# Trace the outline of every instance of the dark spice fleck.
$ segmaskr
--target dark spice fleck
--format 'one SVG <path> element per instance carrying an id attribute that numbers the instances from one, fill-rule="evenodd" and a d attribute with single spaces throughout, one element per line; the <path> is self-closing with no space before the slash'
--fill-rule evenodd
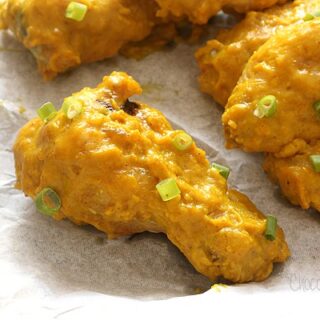
<path id="1" fill-rule="evenodd" d="M 110 111 L 114 111 L 113 107 L 111 103 L 107 101 L 98 99 L 97 101 L 96 99 L 97 102 L 106 108 Z"/>
<path id="2" fill-rule="evenodd" d="M 133 116 L 136 115 L 137 111 L 139 108 L 140 107 L 138 103 L 134 102 L 129 101 L 131 100 L 126 100 L 126 101 L 122 107 L 123 111 L 124 111 L 128 114 Z"/>

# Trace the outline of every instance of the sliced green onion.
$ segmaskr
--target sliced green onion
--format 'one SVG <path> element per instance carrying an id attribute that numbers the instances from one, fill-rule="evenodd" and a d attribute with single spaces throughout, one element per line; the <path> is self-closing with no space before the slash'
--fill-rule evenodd
<path id="1" fill-rule="evenodd" d="M 193 144 L 193 140 L 191 136 L 184 132 L 181 132 L 177 134 L 172 141 L 172 142 L 174 146 L 177 150 L 182 151 L 189 149 L 192 145 Z"/>
<path id="2" fill-rule="evenodd" d="M 303 19 L 305 21 L 310 21 L 314 19 L 315 17 L 313 14 L 309 13 L 307 13 Z"/>
<path id="3" fill-rule="evenodd" d="M 320 100 L 316 100 L 318 101 L 314 102 L 313 107 L 316 112 L 320 115 Z"/>
<path id="4" fill-rule="evenodd" d="M 177 184 L 175 179 L 171 178 L 169 178 L 164 180 L 163 180 L 156 185 L 156 189 L 157 189 L 163 201 L 168 201 L 173 199 L 180 195 L 181 192 Z"/>
<path id="5" fill-rule="evenodd" d="M 55 107 L 51 102 L 48 102 L 43 105 L 37 110 L 37 113 L 41 119 L 45 122 L 47 122 L 53 118 L 57 113 L 57 111 Z"/>
<path id="6" fill-rule="evenodd" d="M 46 215 L 51 216 L 58 211 L 61 207 L 61 201 L 59 196 L 53 189 L 49 188 L 45 188 L 40 192 L 38 193 L 35 199 L 35 202 L 37 210 L 42 213 Z"/>
<path id="7" fill-rule="evenodd" d="M 278 102 L 276 97 L 272 95 L 268 95 L 264 97 L 258 102 L 257 107 L 254 111 L 254 115 L 259 118 L 268 117 L 266 118 L 271 117 L 276 113 L 277 109 Z"/>
<path id="8" fill-rule="evenodd" d="M 315 172 L 320 173 L 320 155 L 311 155 L 310 158 L 312 164 Z"/>
<path id="9" fill-rule="evenodd" d="M 80 22 L 84 19 L 88 9 L 87 5 L 77 2 L 70 2 L 66 10 L 65 15 L 66 18 Z"/>
<path id="10" fill-rule="evenodd" d="M 228 179 L 230 172 L 230 168 L 224 166 L 216 163 L 214 163 L 213 162 L 212 167 L 218 171 L 220 175 L 224 177 L 226 179 Z"/>
<path id="11" fill-rule="evenodd" d="M 65 99 L 62 106 L 62 110 L 66 115 L 68 119 L 72 119 L 81 114 L 83 110 L 83 106 L 82 102 L 73 97 L 70 97 Z"/>
<path id="12" fill-rule="evenodd" d="M 277 218 L 271 215 L 268 215 L 267 218 L 266 225 L 265 236 L 268 240 L 272 241 L 275 240 L 276 236 L 277 222 Z"/>

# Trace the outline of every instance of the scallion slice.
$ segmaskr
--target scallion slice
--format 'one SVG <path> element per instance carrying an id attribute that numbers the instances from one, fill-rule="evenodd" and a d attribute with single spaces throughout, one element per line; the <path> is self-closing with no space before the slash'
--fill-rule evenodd
<path id="1" fill-rule="evenodd" d="M 230 172 L 230 168 L 227 167 L 216 163 L 214 163 L 213 162 L 212 167 L 218 171 L 220 175 L 224 177 L 226 179 L 228 179 Z"/>
<path id="2" fill-rule="evenodd" d="M 66 10 L 65 15 L 66 18 L 80 22 L 85 18 L 88 9 L 87 5 L 77 2 L 70 2 Z"/>
<path id="3" fill-rule="evenodd" d="M 313 107 L 317 114 L 320 115 L 320 100 L 318 100 L 314 102 Z"/>
<path id="4" fill-rule="evenodd" d="M 303 19 L 305 21 L 310 21 L 314 19 L 315 17 L 313 14 L 309 13 L 307 13 Z"/>
<path id="5" fill-rule="evenodd" d="M 61 201 L 59 196 L 53 189 L 49 188 L 45 188 L 40 192 L 39 192 L 35 198 L 35 202 L 37 210 L 42 213 L 46 215 L 51 216 L 58 211 L 61 207 Z"/>
<path id="6" fill-rule="evenodd" d="M 188 149 L 192 146 L 193 142 L 193 140 L 191 136 L 186 133 L 181 131 L 173 138 L 172 142 L 175 148 L 180 151 L 184 151 Z"/>
<path id="7" fill-rule="evenodd" d="M 181 192 L 177 184 L 175 179 L 171 178 L 169 178 L 164 180 L 163 180 L 156 185 L 156 188 L 160 195 L 163 201 L 168 201 L 173 199 L 180 195 Z"/>
<path id="8" fill-rule="evenodd" d="M 311 155 L 310 158 L 310 160 L 313 166 L 315 172 L 320 173 L 320 155 Z"/>
<path id="9" fill-rule="evenodd" d="M 46 102 L 48 103 L 43 104 L 37 111 L 38 116 L 45 122 L 47 122 L 53 118 L 57 113 L 57 111 L 55 107 L 51 102 Z"/>
<path id="10" fill-rule="evenodd" d="M 268 95 L 264 97 L 258 102 L 257 107 L 254 111 L 254 115 L 259 118 L 270 117 L 271 117 L 276 113 L 277 109 L 278 102 L 276 97 L 272 95 Z"/>
<path id="11" fill-rule="evenodd" d="M 277 222 L 277 218 L 271 215 L 269 215 L 267 216 L 266 225 L 265 236 L 268 240 L 272 241 L 275 240 L 276 236 Z"/>
<path id="12" fill-rule="evenodd" d="M 73 97 L 70 97 L 65 99 L 62 106 L 62 110 L 66 115 L 68 119 L 73 119 L 77 116 L 82 113 L 83 109 L 83 105 L 82 102 Z"/>

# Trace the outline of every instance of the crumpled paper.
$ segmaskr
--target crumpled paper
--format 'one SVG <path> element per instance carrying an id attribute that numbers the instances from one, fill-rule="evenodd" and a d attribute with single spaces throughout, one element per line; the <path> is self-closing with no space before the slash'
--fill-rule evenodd
<path id="1" fill-rule="evenodd" d="M 284 199 L 276 186 L 272 185 L 261 169 L 262 156 L 244 153 L 238 150 L 227 151 L 224 147 L 223 131 L 220 119 L 222 111 L 212 100 L 199 91 L 197 81 L 198 70 L 193 55 L 196 47 L 181 44 L 173 50 L 154 53 L 139 62 L 119 57 L 102 62 L 83 66 L 48 83 L 41 80 L 32 57 L 8 32 L 1 32 L 0 37 L 0 319 L 84 319 L 93 316 L 97 319 L 122 319 L 130 317 L 141 319 L 171 317 L 175 314 L 186 319 L 202 316 L 238 316 L 268 318 L 277 311 L 278 316 L 303 316 L 316 310 L 320 284 L 320 225 L 320 215 L 312 210 L 306 211 L 293 206 Z M 78 227 L 67 221 L 57 222 L 36 212 L 33 202 L 14 188 L 15 178 L 12 145 L 19 128 L 35 115 L 35 110 L 46 101 L 51 101 L 57 106 L 61 105 L 63 98 L 86 86 L 94 86 L 101 81 L 102 77 L 115 70 L 128 72 L 142 84 L 145 93 L 138 99 L 160 109 L 175 126 L 186 129 L 207 152 L 209 159 L 229 166 L 233 169 L 228 183 L 248 195 L 264 213 L 276 215 L 283 229 L 292 252 L 292 256 L 287 263 L 276 266 L 273 275 L 265 282 L 230 286 L 214 286 L 204 277 L 196 272 L 180 252 L 166 239 L 165 235 L 145 233 L 118 240 L 108 241 L 104 234 L 90 227 Z"/>

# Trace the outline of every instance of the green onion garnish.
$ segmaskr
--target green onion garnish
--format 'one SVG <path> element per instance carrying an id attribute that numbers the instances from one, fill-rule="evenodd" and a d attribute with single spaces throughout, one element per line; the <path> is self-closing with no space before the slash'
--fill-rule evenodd
<path id="1" fill-rule="evenodd" d="M 309 13 L 307 13 L 303 19 L 305 21 L 310 21 L 314 19 L 315 17 L 313 14 Z"/>
<path id="2" fill-rule="evenodd" d="M 177 184 L 175 179 L 171 178 L 169 178 L 164 180 L 163 180 L 156 185 L 156 189 L 157 189 L 163 201 L 168 201 L 175 198 L 180 195 L 181 192 Z"/>
<path id="3" fill-rule="evenodd" d="M 276 236 L 277 222 L 277 218 L 271 215 L 268 215 L 267 218 L 266 225 L 265 236 L 268 240 L 272 241 L 275 240 Z"/>
<path id="4" fill-rule="evenodd" d="M 50 102 L 48 102 L 43 105 L 37 110 L 37 113 L 41 119 L 45 122 L 47 122 L 53 118 L 57 113 L 55 106 Z"/>
<path id="5" fill-rule="evenodd" d="M 213 162 L 212 167 L 218 171 L 220 175 L 224 177 L 226 179 L 228 179 L 230 172 L 230 168 L 224 166 L 216 163 L 214 163 Z"/>
<path id="6" fill-rule="evenodd" d="M 172 142 L 174 146 L 177 150 L 182 151 L 186 150 L 191 147 L 192 143 L 193 145 L 193 141 L 192 137 L 184 132 L 181 132 L 177 134 L 172 141 Z"/>
<path id="7" fill-rule="evenodd" d="M 61 201 L 59 196 L 55 191 L 50 188 L 45 188 L 40 192 L 38 193 L 35 199 L 35 202 L 37 210 L 46 215 L 51 216 L 58 211 L 61 207 Z"/>
<path id="8" fill-rule="evenodd" d="M 311 155 L 310 158 L 312 164 L 315 172 L 320 173 L 320 155 Z"/>
<path id="9" fill-rule="evenodd" d="M 73 97 L 70 97 L 65 99 L 62 106 L 62 110 L 66 115 L 68 119 L 72 119 L 82 113 L 83 109 L 83 107 L 82 102 Z"/>
<path id="10" fill-rule="evenodd" d="M 268 95 L 264 97 L 258 102 L 257 107 L 254 111 L 254 115 L 259 118 L 268 117 L 266 118 L 271 117 L 276 113 L 277 109 L 278 102 L 276 97 L 272 95 Z"/>
<path id="11" fill-rule="evenodd" d="M 314 102 L 313 107 L 316 112 L 320 115 L 320 100 L 316 100 L 318 101 Z"/>
<path id="12" fill-rule="evenodd" d="M 87 5 L 77 2 L 70 2 L 66 10 L 65 15 L 66 18 L 80 22 L 84 19 L 88 9 Z"/>

